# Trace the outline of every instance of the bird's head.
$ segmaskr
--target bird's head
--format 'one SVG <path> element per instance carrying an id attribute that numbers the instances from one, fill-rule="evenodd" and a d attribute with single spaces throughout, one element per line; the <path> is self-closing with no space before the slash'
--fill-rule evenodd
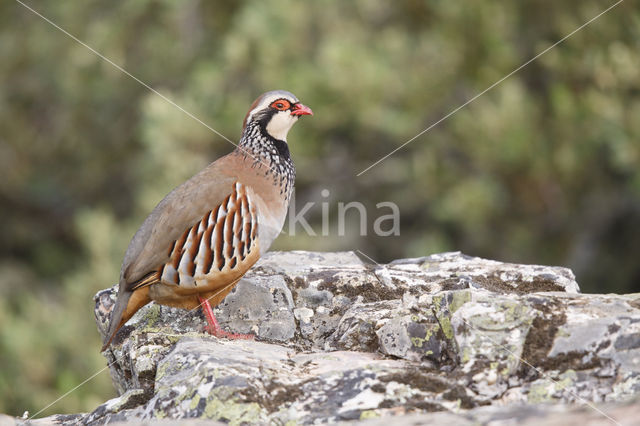
<path id="1" fill-rule="evenodd" d="M 265 93 L 256 99 L 250 108 L 244 120 L 243 127 L 243 132 L 251 122 L 259 123 L 261 130 L 276 140 L 286 141 L 287 135 L 292 126 L 298 119 L 301 115 L 313 115 L 312 109 L 304 105 L 290 92 L 281 90 L 277 90 Z"/>

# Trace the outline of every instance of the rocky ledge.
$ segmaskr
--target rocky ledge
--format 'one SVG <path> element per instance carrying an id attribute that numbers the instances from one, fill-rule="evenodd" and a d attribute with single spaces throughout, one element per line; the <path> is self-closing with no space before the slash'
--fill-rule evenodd
<path id="1" fill-rule="evenodd" d="M 151 304 L 139 311 L 104 353 L 120 397 L 106 402 L 91 413 L 49 419 L 89 425 L 128 421 L 197 418 L 232 423 L 317 423 L 360 420 L 401 416 L 404 424 L 499 423 L 536 417 L 558 418 L 560 423 L 583 417 L 602 422 L 638 420 L 640 396 L 640 295 L 581 294 L 571 271 L 560 267 L 509 264 L 452 253 L 447 253 L 377 265 L 366 264 L 353 253 L 274 252 L 264 256 L 215 311 L 223 327 L 237 332 L 256 334 L 256 341 L 223 341 L 203 333 L 205 319 L 199 310 L 190 312 Z M 111 288 L 97 293 L 95 313 L 100 332 L 104 334 L 117 289 Z"/>

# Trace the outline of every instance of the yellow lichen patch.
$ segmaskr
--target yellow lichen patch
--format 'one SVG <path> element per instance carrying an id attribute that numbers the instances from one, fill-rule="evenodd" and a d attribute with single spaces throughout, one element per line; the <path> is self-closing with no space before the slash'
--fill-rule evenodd
<path id="1" fill-rule="evenodd" d="M 567 387 L 572 385 L 577 378 L 577 373 L 573 370 L 567 370 L 560 375 L 560 380 L 556 380 L 554 388 L 557 391 L 561 391 Z"/>
<path id="2" fill-rule="evenodd" d="M 437 295 L 433 297 L 433 305 L 434 313 L 437 319 L 443 333 L 447 339 L 453 339 L 453 329 L 451 323 L 451 316 L 463 305 L 471 300 L 471 293 L 465 290 L 463 291 L 455 291 L 448 293 Z M 451 301 L 448 303 L 446 299 L 447 295 L 451 295 Z M 447 309 L 444 309 L 444 304 L 448 304 Z"/>
<path id="3" fill-rule="evenodd" d="M 197 393 L 196 393 L 191 401 L 190 406 L 189 404 L 189 409 L 192 410 L 196 409 L 199 403 L 201 398 L 199 394 Z"/>
<path id="4" fill-rule="evenodd" d="M 381 416 L 375 411 L 377 410 L 364 410 L 360 415 L 360 420 L 364 420 L 368 419 L 377 418 Z"/>
<path id="5" fill-rule="evenodd" d="M 530 388 L 527 398 L 528 402 L 533 404 L 547 402 L 551 399 L 551 393 L 549 387 L 549 383 L 541 383 L 537 384 L 533 384 Z"/>
<path id="6" fill-rule="evenodd" d="M 223 420 L 228 421 L 231 426 L 246 424 L 252 424 L 263 423 L 265 420 L 261 407 L 256 403 L 241 403 L 230 400 L 222 401 L 218 399 L 212 399 L 207 402 L 203 413 L 205 418 L 217 420 Z"/>
<path id="7" fill-rule="evenodd" d="M 150 327 L 156 324 L 156 323 L 160 318 L 161 309 L 160 305 L 154 303 L 149 305 L 149 306 L 145 313 L 144 318 L 147 327 Z"/>
<path id="8" fill-rule="evenodd" d="M 413 346 L 419 348 L 421 348 L 425 342 L 425 340 L 424 338 L 416 337 L 411 337 L 411 341 Z"/>

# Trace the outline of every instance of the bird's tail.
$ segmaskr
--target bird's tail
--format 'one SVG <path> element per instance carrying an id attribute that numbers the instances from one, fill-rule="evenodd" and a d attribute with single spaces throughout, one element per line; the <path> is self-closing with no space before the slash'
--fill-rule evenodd
<path id="1" fill-rule="evenodd" d="M 132 291 L 119 291 L 115 306 L 111 314 L 109 322 L 109 327 L 104 340 L 104 344 L 101 351 L 106 350 L 110 344 L 118 330 L 130 319 L 137 310 L 151 301 L 149 297 L 149 287 L 145 286 Z"/>

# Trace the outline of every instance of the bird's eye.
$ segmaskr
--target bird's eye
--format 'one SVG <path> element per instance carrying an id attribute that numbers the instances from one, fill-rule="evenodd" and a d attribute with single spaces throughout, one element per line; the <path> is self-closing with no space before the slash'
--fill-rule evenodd
<path id="1" fill-rule="evenodd" d="M 290 103 L 286 100 L 283 99 L 275 101 L 270 106 L 280 111 L 282 111 L 286 110 L 290 108 Z"/>

